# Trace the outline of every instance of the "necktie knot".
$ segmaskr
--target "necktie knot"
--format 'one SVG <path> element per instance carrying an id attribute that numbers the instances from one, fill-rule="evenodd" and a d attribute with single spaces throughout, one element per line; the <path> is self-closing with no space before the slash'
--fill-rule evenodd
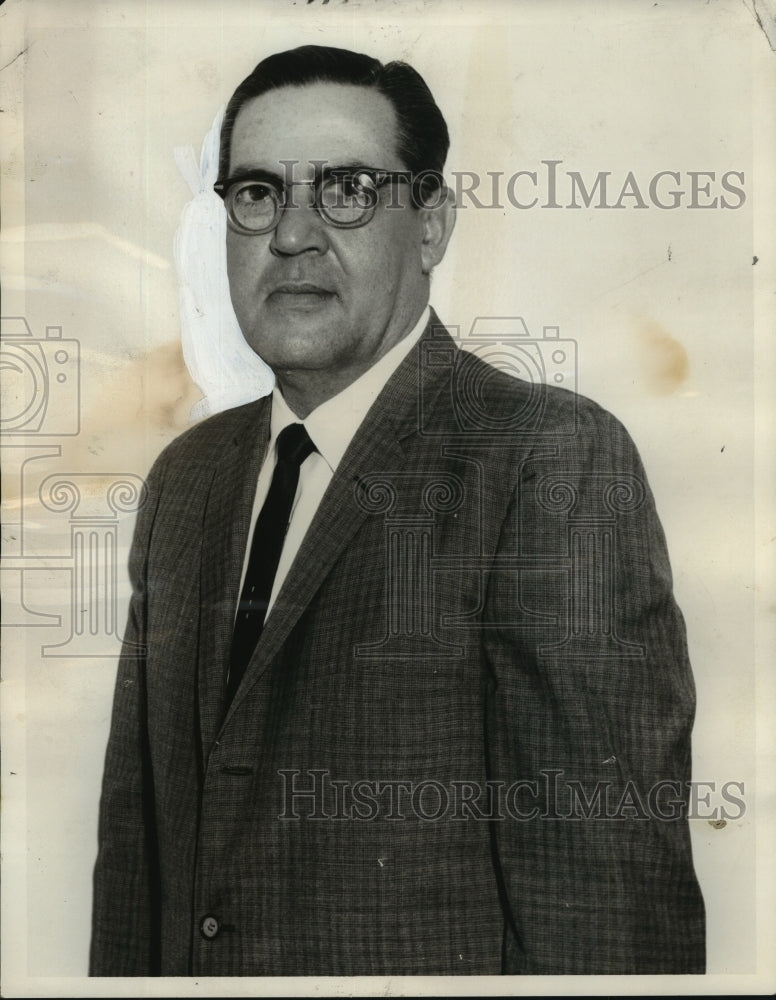
<path id="1" fill-rule="evenodd" d="M 306 429 L 303 424 L 291 424 L 282 430 L 278 436 L 277 443 L 277 453 L 279 462 L 289 463 L 299 467 L 310 454 L 317 449 L 310 438 Z"/>

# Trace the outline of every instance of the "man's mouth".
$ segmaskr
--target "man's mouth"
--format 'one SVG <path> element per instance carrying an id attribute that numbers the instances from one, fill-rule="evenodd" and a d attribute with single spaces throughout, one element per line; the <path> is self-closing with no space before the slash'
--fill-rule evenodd
<path id="1" fill-rule="evenodd" d="M 313 283 L 305 282 L 286 282 L 275 286 L 268 297 L 271 299 L 288 299 L 286 300 L 298 299 L 301 301 L 307 299 L 323 299 L 333 296 L 335 293 L 324 287 Z"/>

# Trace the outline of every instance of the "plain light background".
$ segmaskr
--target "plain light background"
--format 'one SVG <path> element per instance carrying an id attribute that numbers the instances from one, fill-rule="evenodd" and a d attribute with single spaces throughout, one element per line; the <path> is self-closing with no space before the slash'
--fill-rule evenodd
<path id="1" fill-rule="evenodd" d="M 163 445 L 180 433 L 199 394 L 182 367 L 172 239 L 190 192 L 173 161 L 174 146 L 198 145 L 236 84 L 268 53 L 304 43 L 332 44 L 411 62 L 426 78 L 451 127 L 450 171 L 544 171 L 541 160 L 560 160 L 558 200 L 567 201 L 564 171 L 578 171 L 589 185 L 599 171 L 609 171 L 615 197 L 630 170 L 644 193 L 657 171 L 678 170 L 689 193 L 688 171 L 714 171 L 713 195 L 725 171 L 743 171 L 746 203 L 731 209 L 679 209 L 565 209 L 462 209 L 447 258 L 434 278 L 431 301 L 444 321 L 466 333 L 478 316 L 521 316 L 535 336 L 548 324 L 578 343 L 579 388 L 622 419 L 641 450 L 667 536 L 678 600 L 685 614 L 699 700 L 693 745 L 695 781 L 744 783 L 745 815 L 721 827 L 692 820 L 695 861 L 707 905 L 709 973 L 702 988 L 730 992 L 773 965 L 765 936 L 774 905 L 772 871 L 763 855 L 773 817 L 769 716 L 773 701 L 766 634 L 758 645 L 756 623 L 774 614 L 762 587 L 773 558 L 765 547 L 773 535 L 757 506 L 771 499 L 772 464 L 759 436 L 772 432 L 768 346 L 753 333 L 773 279 L 772 127 L 768 119 L 775 56 L 747 3 L 565 2 L 226 2 L 9 2 L 0 9 L 0 30 L 13 29 L 2 59 L 9 106 L 4 118 L 3 316 L 25 316 L 37 337 L 53 324 L 81 345 L 81 428 L 48 471 L 145 474 Z M 4 968 L 18 995 L 60 995 L 97 989 L 79 978 L 86 974 L 98 797 L 115 671 L 113 659 L 43 659 L 40 645 L 67 636 L 70 580 L 53 569 L 27 597 L 39 610 L 63 615 L 62 629 L 4 629 Z M 5 521 L 34 532 L 70 531 L 40 517 L 12 462 L 4 486 Z M 133 519 L 120 522 L 120 620 L 129 600 L 124 568 Z M 572 981 L 551 980 L 530 989 L 577 990 Z M 251 988 L 278 994 L 281 984 L 269 982 Z M 141 985 L 127 983 L 125 995 L 142 995 Z M 645 986 L 617 981 L 618 992 Z M 701 987 L 684 980 L 670 991 Z M 497 981 L 476 992 L 507 989 Z"/>

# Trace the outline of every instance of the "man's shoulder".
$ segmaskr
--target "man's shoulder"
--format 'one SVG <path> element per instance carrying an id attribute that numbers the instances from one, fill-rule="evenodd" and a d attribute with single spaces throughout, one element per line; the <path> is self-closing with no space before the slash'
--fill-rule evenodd
<path id="1" fill-rule="evenodd" d="M 600 404 L 577 391 L 540 381 L 533 381 L 512 370 L 510 365 L 501 366 L 488 358 L 483 358 L 464 347 L 456 352 L 456 363 L 451 373 L 449 398 L 454 418 L 465 430 L 480 426 L 482 430 L 531 437 L 551 434 L 576 438 L 625 431 L 618 419 Z"/>
<path id="2" fill-rule="evenodd" d="M 155 465 L 168 467 L 184 464 L 210 464 L 228 448 L 239 444 L 245 433 L 259 426 L 265 415 L 269 397 L 264 397 L 258 400 L 214 414 L 186 430 L 166 446 L 157 459 Z"/>

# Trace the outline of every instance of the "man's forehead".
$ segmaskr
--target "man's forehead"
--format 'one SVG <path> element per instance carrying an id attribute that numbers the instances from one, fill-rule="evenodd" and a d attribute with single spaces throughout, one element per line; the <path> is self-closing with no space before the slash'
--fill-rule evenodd
<path id="1" fill-rule="evenodd" d="M 324 162 L 331 166 L 359 164 L 400 170 L 403 166 L 398 156 L 396 114 L 389 100 L 374 88 L 334 83 L 314 83 L 309 85 L 281 87 L 248 100 L 237 113 L 232 134 L 230 156 L 230 172 L 259 167 L 272 168 L 291 159 L 303 166 L 316 162 Z"/>

